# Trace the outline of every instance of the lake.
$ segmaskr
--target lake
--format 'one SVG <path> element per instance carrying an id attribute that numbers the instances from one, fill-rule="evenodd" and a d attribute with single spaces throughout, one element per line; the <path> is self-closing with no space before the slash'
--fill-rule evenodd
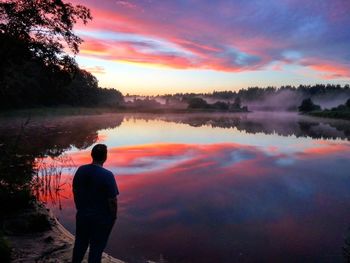
<path id="1" fill-rule="evenodd" d="M 343 248 L 350 224 L 350 122 L 346 121 L 320 119 L 290 113 L 198 114 L 173 114 L 164 115 L 148 114 L 108 114 L 96 116 L 54 117 L 33 117 L 25 129 L 23 143 L 37 154 L 36 163 L 43 185 L 35 189 L 37 196 L 49 206 L 62 224 L 74 234 L 75 212 L 71 187 L 73 175 L 78 166 L 90 162 L 90 151 L 94 143 L 104 143 L 109 147 L 108 160 L 104 165 L 114 173 L 120 190 L 118 219 L 111 234 L 106 252 L 128 262 L 231 262 L 343 262 Z M 0 133 L 3 139 L 14 134 L 24 119 L 11 120 L 1 119 Z"/>

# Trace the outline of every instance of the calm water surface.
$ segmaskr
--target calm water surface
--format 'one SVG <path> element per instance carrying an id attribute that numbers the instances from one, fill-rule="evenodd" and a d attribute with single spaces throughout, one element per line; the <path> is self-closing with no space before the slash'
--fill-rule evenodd
<path id="1" fill-rule="evenodd" d="M 90 150 L 94 142 L 106 143 L 110 149 L 106 167 L 114 172 L 120 190 L 119 203 L 119 216 L 110 238 L 106 251 L 118 258 L 131 262 L 161 261 L 174 262 L 343 262 L 342 248 L 350 221 L 350 123 L 343 121 L 332 121 L 298 116 L 294 114 L 258 114 L 240 115 L 192 114 L 187 116 L 173 115 L 114 115 L 66 119 L 54 127 L 62 127 L 60 131 L 52 130 L 53 134 L 61 132 L 61 140 L 68 140 L 68 146 L 55 154 L 56 158 L 38 158 L 38 165 L 44 173 L 56 172 L 56 179 L 51 182 L 59 191 L 41 192 L 40 197 L 52 208 L 62 224 L 74 234 L 75 211 L 71 190 L 72 177 L 77 166 L 90 162 Z M 69 139 L 76 141 L 69 145 Z M 91 131 L 84 135 L 84 130 Z"/>

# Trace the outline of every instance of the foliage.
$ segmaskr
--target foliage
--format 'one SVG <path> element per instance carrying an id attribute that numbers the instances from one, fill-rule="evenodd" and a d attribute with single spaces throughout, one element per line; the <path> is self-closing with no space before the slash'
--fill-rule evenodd
<path id="1" fill-rule="evenodd" d="M 11 261 L 11 250 L 10 246 L 8 242 L 3 236 L 0 231 L 0 262 L 6 263 Z"/>
<path id="2" fill-rule="evenodd" d="M 146 99 L 138 99 L 136 98 L 132 100 L 134 101 L 130 101 L 124 104 L 130 109 L 132 109 L 132 108 L 140 110 L 140 109 L 144 110 L 149 109 L 154 109 L 161 108 L 162 106 L 160 103 L 153 99 L 149 99 L 149 97 L 144 98 Z"/>
<path id="3" fill-rule="evenodd" d="M 85 106 L 89 107 L 102 106 L 108 107 L 119 106 L 123 101 L 123 96 L 119 91 L 111 89 L 103 89 L 98 87 L 98 80 L 90 73 L 84 70 L 78 70 L 73 78 L 71 82 L 65 89 L 66 92 L 62 93 L 65 95 L 62 99 L 63 103 L 64 104 L 76 106 Z"/>
<path id="4" fill-rule="evenodd" d="M 310 112 L 319 110 L 322 108 L 318 105 L 314 104 L 312 100 L 310 99 L 312 98 L 307 98 L 309 99 L 304 99 L 301 104 L 298 108 L 299 111 L 302 112 Z"/>
<path id="5" fill-rule="evenodd" d="M 346 104 L 341 104 L 336 107 L 332 108 L 331 111 L 350 111 L 350 99 L 349 99 L 344 103 Z"/>
<path id="6" fill-rule="evenodd" d="M 249 108 L 245 107 L 241 107 L 241 104 L 239 96 L 232 105 L 228 102 L 218 101 L 212 104 L 207 103 L 206 100 L 205 100 L 201 98 L 195 97 L 193 98 L 188 99 L 188 109 L 200 109 L 209 110 L 220 111 L 241 112 L 247 112 Z"/>
<path id="7" fill-rule="evenodd" d="M 310 98 L 318 104 L 323 105 L 335 104 L 337 101 L 341 101 L 345 98 L 350 96 L 350 85 L 331 85 L 317 84 L 315 85 L 283 86 L 279 87 L 250 87 L 246 89 L 241 89 L 237 91 L 230 90 L 224 91 L 214 91 L 211 93 L 181 93 L 161 95 L 156 96 L 157 99 L 166 101 L 168 105 L 172 105 L 180 107 L 188 103 L 190 99 L 198 97 L 208 101 L 219 101 L 229 103 L 233 111 L 248 111 L 248 109 L 241 106 L 239 104 L 247 105 L 254 111 L 297 111 L 300 104 L 303 99 Z"/>
<path id="8" fill-rule="evenodd" d="M 350 99 L 348 99 L 345 104 L 346 106 L 346 107 L 350 108 Z"/>
<path id="9" fill-rule="evenodd" d="M 73 27 L 76 22 L 81 21 L 85 24 L 92 19 L 89 9 L 80 5 L 74 6 L 70 3 L 66 3 L 61 0 L 8 0 L 0 3 L 0 33 L 23 42 L 34 56 L 46 64 L 56 65 L 60 65 L 65 68 L 71 66 L 73 60 L 63 51 L 66 45 L 75 55 L 79 50 L 79 46 L 82 42 L 82 39 L 73 33 Z"/>
<path id="10" fill-rule="evenodd" d="M 322 111 L 316 111 L 311 113 L 313 116 L 330 118 L 345 119 L 346 119 L 350 120 L 350 99 L 348 99 L 345 104 L 338 105 L 337 107 L 333 107 L 332 109 L 326 109 Z"/>
<path id="11" fill-rule="evenodd" d="M 48 215 L 40 211 L 38 211 L 34 206 L 33 208 L 25 210 L 20 211 L 20 216 L 12 217 L 11 220 L 6 220 L 5 223 L 6 232 L 15 233 L 31 233 L 42 232 L 51 229 L 50 218 L 49 220 Z"/>
<path id="12" fill-rule="evenodd" d="M 195 97 L 196 98 L 192 98 L 188 100 L 188 108 L 191 109 L 209 109 L 210 107 L 210 106 L 205 100 L 201 98 Z"/>
<path id="13" fill-rule="evenodd" d="M 333 111 L 325 110 L 323 111 L 319 111 L 311 112 L 310 115 L 317 117 L 331 118 L 336 119 L 343 119 L 350 120 L 350 111 Z"/>
<path id="14" fill-rule="evenodd" d="M 221 101 L 218 101 L 211 105 L 212 108 L 219 110 L 226 111 L 224 110 L 229 110 L 229 104 Z"/>
<path id="15" fill-rule="evenodd" d="M 350 261 L 350 229 L 348 229 L 347 234 L 344 240 L 344 243 L 342 248 L 343 250 L 344 262 L 345 262 L 349 263 Z"/>
<path id="16" fill-rule="evenodd" d="M 74 25 L 80 21 L 85 24 L 92 18 L 88 8 L 78 5 L 74 6 L 61 0 L 8 0 L 0 2 L 0 110 L 48 106 L 68 105 L 73 106 L 84 106 L 93 107 L 97 105 L 110 106 L 114 107 L 120 105 L 123 101 L 121 93 L 117 91 L 99 88 L 97 80 L 92 74 L 79 68 L 72 56 L 64 51 L 68 49 L 74 56 L 79 50 L 79 44 L 83 41 L 73 31 Z"/>
<path id="17" fill-rule="evenodd" d="M 7 213 L 27 207 L 32 199 L 32 195 L 30 189 L 30 182 L 35 172 L 33 168 L 33 165 L 35 157 L 30 154 L 20 154 L 20 143 L 24 128 L 27 123 L 23 124 L 19 133 L 12 142 L 8 142 L 0 147 L 0 198 L 1 200 L 0 209 L 3 213 Z"/>
<path id="18" fill-rule="evenodd" d="M 238 95 L 235 99 L 233 104 L 232 105 L 232 109 L 240 109 L 241 107 L 241 100 L 239 96 Z"/>

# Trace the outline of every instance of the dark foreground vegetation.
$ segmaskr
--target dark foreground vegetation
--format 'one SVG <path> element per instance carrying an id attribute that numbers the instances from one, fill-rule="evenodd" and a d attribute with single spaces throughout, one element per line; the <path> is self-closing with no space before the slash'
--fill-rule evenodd
<path id="1" fill-rule="evenodd" d="M 103 107 L 118 107 L 123 99 L 122 94 L 116 90 L 104 89 L 100 88 L 96 78 L 88 72 L 79 68 L 74 58 L 82 41 L 73 31 L 74 25 L 78 22 L 85 24 L 92 19 L 89 9 L 80 5 L 75 6 L 60 0 L 6 0 L 0 2 L 0 110 L 62 105 L 96 107 L 103 105 Z M 49 227 L 48 220 L 44 214 L 30 213 L 29 218 L 18 218 L 18 213 L 28 209 L 32 211 L 35 206 L 35 196 L 33 192 L 33 178 L 37 173 L 35 165 L 36 159 L 47 155 L 59 155 L 62 151 L 54 151 L 25 143 L 25 127 L 29 122 L 24 122 L 17 135 L 9 138 L 1 138 L 0 147 L 0 262 L 8 262 L 10 258 L 10 245 L 3 235 L 19 231 L 24 232 L 41 231 Z M 30 138 L 38 137 L 42 143 L 47 142 L 48 133 L 40 137 L 35 135 Z"/>
<path id="2" fill-rule="evenodd" d="M 22 230 L 28 232 L 37 230 L 43 226 L 47 226 L 47 219 L 38 214 L 34 214 L 30 220 L 16 224 L 14 220 L 9 220 L 9 219 L 18 217 L 18 213 L 26 209 L 30 209 L 34 205 L 35 199 L 31 191 L 31 181 L 35 173 L 34 165 L 35 155 L 30 153 L 21 151 L 20 147 L 21 141 L 21 134 L 18 134 L 18 136 L 10 140 L 6 143 L 1 144 L 0 151 L 0 198 L 1 202 L 0 207 L 1 212 L 0 221 L 0 262 L 9 262 L 11 254 L 11 246 L 2 234 L 15 233 Z M 18 133 L 23 133 L 23 125 Z M 36 220 L 41 217 L 40 221 Z"/>
<path id="3" fill-rule="evenodd" d="M 65 105 L 95 107 L 101 106 L 106 107 L 118 107 L 123 99 L 122 95 L 118 90 L 99 88 L 97 79 L 87 71 L 80 69 L 74 59 L 74 55 L 78 53 L 82 39 L 73 33 L 73 26 L 79 21 L 85 24 L 92 19 L 89 9 L 79 5 L 75 6 L 62 1 L 44 0 L 40 1 L 30 0 L 9 0 L 0 2 L 0 110 L 36 107 Z M 65 52 L 68 48 L 69 53 Z"/>
<path id="4" fill-rule="evenodd" d="M 46 214 L 35 212 L 37 207 L 36 200 L 41 196 L 55 196 L 59 191 L 62 183 L 59 181 L 61 172 L 60 167 L 45 167 L 40 161 L 44 157 L 58 158 L 67 165 L 67 160 L 61 157 L 63 152 L 72 147 L 80 149 L 84 149 L 97 141 L 98 137 L 97 131 L 101 129 L 106 129 L 120 125 L 122 119 L 117 116 L 111 118 L 108 116 L 92 116 L 87 124 L 85 117 L 72 117 L 68 121 L 61 117 L 41 117 L 40 122 L 31 119 L 17 118 L 16 123 L 7 123 L 6 118 L 1 119 L 0 130 L 0 212 L 0 263 L 8 262 L 10 255 L 12 245 L 6 240 L 5 236 L 9 236 L 26 233 L 34 233 L 44 231 L 51 228 Z M 45 176 L 40 176 L 43 171 L 45 171 Z"/>

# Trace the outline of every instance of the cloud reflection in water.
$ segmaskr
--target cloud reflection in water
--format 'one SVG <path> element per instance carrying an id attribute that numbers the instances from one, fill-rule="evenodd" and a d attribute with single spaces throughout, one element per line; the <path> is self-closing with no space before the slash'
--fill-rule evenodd
<path id="1" fill-rule="evenodd" d="M 328 141 L 313 141 L 312 146 L 292 154 L 281 153 L 275 146 L 272 154 L 258 147 L 242 145 L 234 143 L 224 143 L 197 145 L 193 144 L 150 144 L 109 148 L 109 160 L 105 165 L 114 172 L 121 191 L 120 200 L 120 216 L 107 250 L 116 256 L 135 261 L 140 258 L 157 259 L 160 254 L 175 261 L 185 260 L 192 262 L 231 262 L 237 260 L 247 261 L 266 260 L 280 260 L 287 257 L 293 260 L 305 260 L 309 258 L 323 260 L 327 258 L 337 261 L 341 258 L 342 235 L 346 229 L 350 217 L 349 164 L 350 144 L 338 144 Z M 57 212 L 62 221 L 70 230 L 74 230 L 74 210 L 70 186 L 66 183 L 64 195 L 71 197 L 63 201 L 63 211 Z M 76 165 L 81 165 L 90 161 L 89 151 L 81 151 L 69 154 Z M 66 175 L 68 182 L 73 177 Z"/>

